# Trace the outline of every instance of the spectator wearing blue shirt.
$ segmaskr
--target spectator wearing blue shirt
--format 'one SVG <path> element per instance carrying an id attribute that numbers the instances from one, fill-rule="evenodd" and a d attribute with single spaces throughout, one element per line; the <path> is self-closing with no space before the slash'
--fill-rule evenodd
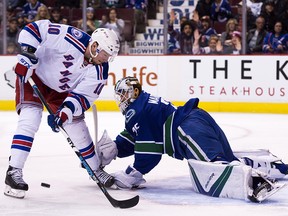
<path id="1" fill-rule="evenodd" d="M 283 30 L 283 26 L 281 21 L 277 21 L 274 26 L 274 30 L 271 32 L 267 33 L 267 34 L 264 39 L 263 48 L 263 52 L 266 53 L 275 54 L 284 53 L 287 49 L 287 36 L 284 32 Z"/>
<path id="2" fill-rule="evenodd" d="M 38 10 L 39 7 L 45 5 L 37 0 L 27 0 L 27 3 L 24 5 L 22 13 L 23 13 L 25 22 L 28 23 L 33 22 L 37 14 Z"/>
<path id="3" fill-rule="evenodd" d="M 229 19 L 233 17 L 230 4 L 229 3 L 227 0 L 214 0 L 216 1 L 212 4 L 211 11 L 211 18 L 213 21 L 217 21 L 222 23 L 227 21 Z"/>

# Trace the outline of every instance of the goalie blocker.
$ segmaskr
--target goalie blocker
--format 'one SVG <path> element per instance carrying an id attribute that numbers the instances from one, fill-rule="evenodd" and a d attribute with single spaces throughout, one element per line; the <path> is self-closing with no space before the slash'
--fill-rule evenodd
<path id="1" fill-rule="evenodd" d="M 219 163 L 215 162 L 206 162 L 189 159 L 188 162 L 192 184 L 193 190 L 196 192 L 214 197 L 220 197 L 238 199 L 242 199 L 248 201 L 257 202 L 261 202 L 268 198 L 286 185 L 287 184 L 281 184 L 274 181 L 273 182 L 269 180 L 261 173 L 254 169 L 238 161 L 234 161 L 230 163 L 226 164 Z"/>

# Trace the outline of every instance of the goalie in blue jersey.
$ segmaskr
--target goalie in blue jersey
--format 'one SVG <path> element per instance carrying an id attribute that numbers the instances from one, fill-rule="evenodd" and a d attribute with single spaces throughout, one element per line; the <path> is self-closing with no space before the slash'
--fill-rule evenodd
<path id="1" fill-rule="evenodd" d="M 199 99 L 193 98 L 187 101 L 183 106 L 177 107 L 160 97 L 154 96 L 142 90 L 142 87 L 137 78 L 131 77 L 125 77 L 117 82 L 115 86 L 115 95 L 116 101 L 122 113 L 125 117 L 125 130 L 118 135 L 113 142 L 105 131 L 96 148 L 103 166 L 107 165 L 116 157 L 120 158 L 134 155 L 134 163 L 124 171 L 117 172 L 112 174 L 115 178 L 115 184 L 119 189 L 136 188 L 145 182 L 143 176 L 151 171 L 159 162 L 163 154 L 167 154 L 172 157 L 180 160 L 187 159 L 191 174 L 193 188 L 198 192 L 212 196 L 249 199 L 253 201 L 262 201 L 277 191 L 281 187 L 275 184 L 275 179 L 282 178 L 288 173 L 288 167 L 280 159 L 273 155 L 267 150 L 246 151 L 240 152 L 233 152 L 227 139 L 223 131 L 211 116 L 204 110 L 198 107 Z M 264 195 L 263 190 L 268 191 Z M 214 177 L 211 181 L 212 172 Z M 207 190 L 204 190 L 204 185 Z"/>

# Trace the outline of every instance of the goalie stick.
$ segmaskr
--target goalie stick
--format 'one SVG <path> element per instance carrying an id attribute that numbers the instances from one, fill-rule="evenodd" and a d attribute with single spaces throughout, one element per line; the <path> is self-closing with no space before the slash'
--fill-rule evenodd
<path id="1" fill-rule="evenodd" d="M 112 197 L 111 196 L 108 192 L 104 186 L 99 180 L 97 176 L 96 176 L 91 168 L 87 162 L 83 157 L 80 152 L 76 147 L 66 131 L 61 125 L 59 128 L 69 144 L 76 154 L 87 171 L 89 175 L 97 184 L 106 197 L 114 208 L 129 208 L 133 207 L 137 205 L 139 201 L 139 195 L 136 196 L 132 198 L 125 200 L 117 200 Z M 47 103 L 44 97 L 31 77 L 28 80 L 35 93 L 36 93 L 42 103 L 49 113 L 50 114 L 54 114 L 52 110 L 48 104 Z"/>

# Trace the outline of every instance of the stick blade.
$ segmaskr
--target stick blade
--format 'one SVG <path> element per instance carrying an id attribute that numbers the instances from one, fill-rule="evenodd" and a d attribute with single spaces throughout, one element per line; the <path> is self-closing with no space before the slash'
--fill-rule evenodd
<path id="1" fill-rule="evenodd" d="M 135 206 L 139 203 L 139 195 L 136 196 L 130 199 L 124 200 L 116 200 L 110 196 L 109 198 L 108 198 L 113 207 L 118 208 L 124 209 L 129 208 L 131 208 Z"/>

